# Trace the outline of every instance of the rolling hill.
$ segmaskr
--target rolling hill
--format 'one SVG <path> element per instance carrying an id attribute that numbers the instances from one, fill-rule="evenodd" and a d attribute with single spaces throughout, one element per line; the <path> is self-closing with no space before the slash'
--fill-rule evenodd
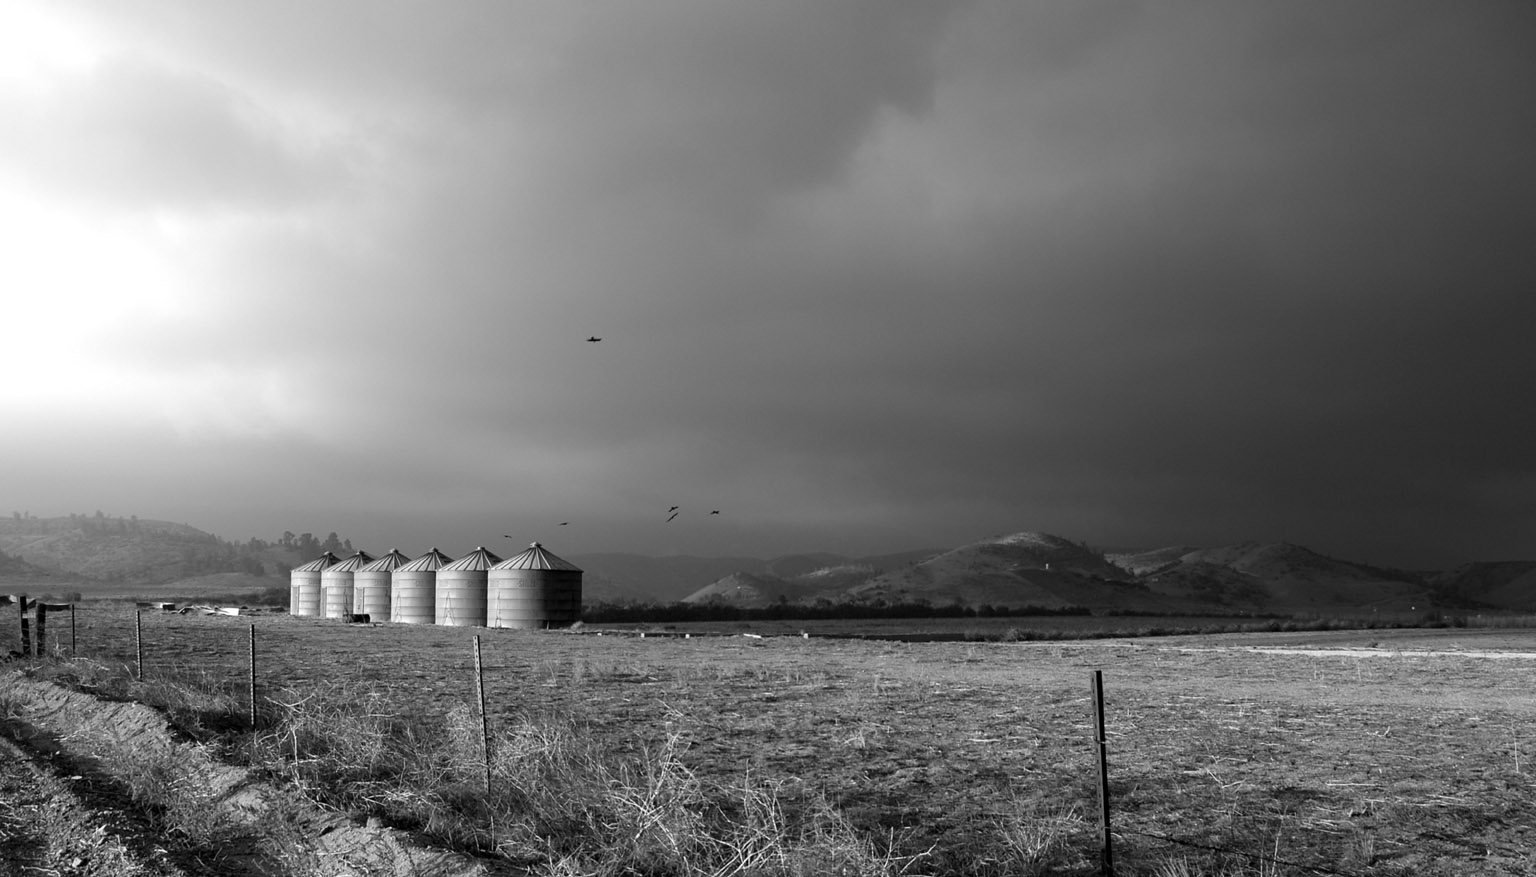
<path id="1" fill-rule="evenodd" d="M 867 579 L 869 575 L 937 554 L 942 549 L 919 549 L 889 554 L 851 557 L 828 553 L 782 555 L 766 560 L 747 557 L 701 557 L 682 555 L 659 557 L 634 554 L 603 554 L 573 555 L 567 558 L 585 571 L 583 588 L 587 601 L 672 603 L 690 600 L 697 592 L 740 572 L 759 581 L 775 601 L 780 593 L 814 591 L 851 585 Z M 714 592 L 718 600 L 729 590 L 724 586 Z"/>
<path id="2" fill-rule="evenodd" d="M 592 554 L 567 557 L 584 571 L 584 603 L 668 603 L 683 601 L 758 607 L 779 603 L 900 603 L 1057 609 L 1081 607 L 1101 612 L 1268 612 L 1403 611 L 1500 609 L 1536 612 L 1536 561 L 1475 562 L 1445 572 L 1413 573 L 1324 556 L 1300 545 L 1282 542 L 1250 542 L 1203 548 L 1184 545 L 1104 554 L 1063 536 L 1026 531 L 993 536 L 951 549 L 922 549 L 856 558 L 827 553 L 788 554 L 769 558 Z M 268 542 L 231 543 L 185 524 L 97 514 L 42 519 L 18 514 L 0 520 L 0 593 L 19 590 L 148 593 L 147 585 L 180 595 L 284 587 L 288 568 L 314 558 L 320 543 L 309 534 Z"/>
<path id="3" fill-rule="evenodd" d="M 1453 608 L 1489 608 L 1536 611 L 1536 561 L 1471 562 L 1452 570 L 1428 576 L 1427 581 L 1438 603 Z"/>
<path id="4" fill-rule="evenodd" d="M 286 585 L 286 571 L 315 557 L 327 546 L 307 533 L 297 538 L 290 532 L 274 543 L 254 538 L 242 543 L 231 542 L 186 524 L 140 518 L 108 516 L 98 511 L 93 515 L 74 514 L 45 519 L 18 512 L 0 519 L 0 551 L 14 558 L 22 558 L 34 569 L 25 573 L 0 564 L 0 585 L 9 585 L 42 575 L 59 577 L 79 584 L 84 592 L 102 594 L 138 593 L 134 586 L 158 586 L 227 572 L 272 580 L 268 584 Z"/>
<path id="5" fill-rule="evenodd" d="M 766 606 L 773 602 L 897 603 L 1060 609 L 1079 606 L 1098 612 L 1208 612 L 1275 613 L 1358 611 L 1366 610 L 1402 612 L 1449 606 L 1448 595 L 1476 593 L 1484 600 L 1470 604 L 1506 608 L 1536 608 L 1536 563 L 1472 566 L 1435 588 L 1420 575 L 1328 557 L 1295 544 L 1250 542 L 1209 548 L 1182 546 L 1105 555 L 1064 537 L 1035 531 L 995 536 L 882 571 L 849 565 L 786 578 L 736 572 L 690 595 L 689 602 L 713 601 L 748 607 Z"/>
<path id="6" fill-rule="evenodd" d="M 740 571 L 736 571 L 685 597 L 682 602 L 689 603 L 714 603 L 741 607 L 760 608 L 778 602 L 781 596 L 787 599 L 788 591 L 783 580 L 775 578 L 767 578 Z"/>
<path id="7" fill-rule="evenodd" d="M 660 557 L 623 553 L 569 555 L 565 558 L 582 569 L 584 601 L 669 603 L 680 601 L 701 587 L 739 570 L 767 572 L 764 561 L 746 557 L 701 557 L 682 555 Z"/>
<path id="8" fill-rule="evenodd" d="M 1273 611 L 1323 611 L 1344 608 L 1408 611 L 1431 604 L 1429 585 L 1414 574 L 1328 557 L 1296 544 L 1247 542 L 1233 545 L 1198 549 L 1173 548 L 1114 557 L 1122 569 L 1138 571 L 1139 577 L 1151 589 L 1164 595 L 1238 609 Z"/>
<path id="9" fill-rule="evenodd" d="M 261 562 L 242 552 L 241 547 L 183 523 L 107 516 L 98 511 L 94 516 L 78 515 L 50 518 L 0 517 L 0 551 L 23 557 L 36 566 L 92 579 L 117 582 L 165 582 L 197 574 L 227 571 L 264 572 Z"/>
<path id="10" fill-rule="evenodd" d="M 1129 574 L 1086 546 L 1061 537 L 1037 532 L 1019 532 L 980 540 L 879 575 L 844 592 L 853 601 L 954 603 L 1014 607 L 1033 606 L 1052 609 L 1075 607 L 1113 606 L 1126 609 L 1166 608 Z"/>
<path id="11" fill-rule="evenodd" d="M 42 567 L 0 551 L 0 591 L 7 593 L 48 593 L 56 595 L 75 588 L 82 581 L 79 576 Z"/>

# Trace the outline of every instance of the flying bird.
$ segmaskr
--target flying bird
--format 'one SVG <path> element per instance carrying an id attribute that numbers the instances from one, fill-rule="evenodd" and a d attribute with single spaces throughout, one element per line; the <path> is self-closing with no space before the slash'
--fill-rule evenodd
<path id="1" fill-rule="evenodd" d="M 676 505 L 674 505 L 669 508 L 668 512 L 676 512 L 680 507 Z"/>
<path id="2" fill-rule="evenodd" d="M 675 511 L 668 517 L 666 522 L 669 522 L 675 518 L 679 513 Z"/>
<path id="3" fill-rule="evenodd" d="M 561 522 L 557 525 L 560 526 L 565 526 L 569 524 L 569 522 Z"/>
<path id="4" fill-rule="evenodd" d="M 717 510 L 713 510 L 709 513 L 712 515 L 719 515 L 721 511 Z"/>
<path id="5" fill-rule="evenodd" d="M 591 336 L 587 339 L 587 342 L 592 343 L 601 342 L 602 338 L 595 336 Z"/>

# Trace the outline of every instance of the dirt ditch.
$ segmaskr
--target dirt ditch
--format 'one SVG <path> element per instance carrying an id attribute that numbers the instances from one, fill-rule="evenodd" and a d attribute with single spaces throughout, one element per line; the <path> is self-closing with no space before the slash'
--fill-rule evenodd
<path id="1" fill-rule="evenodd" d="M 401 834 L 381 826 L 357 823 L 342 814 L 324 812 L 287 789 L 255 779 L 251 772 L 219 761 L 203 746 L 179 738 L 161 713 L 137 703 L 110 702 L 29 678 L 16 669 L 0 675 L 0 700 L 5 706 L 6 801 L 12 802 L 1 818 L 0 875 L 30 871 L 79 875 L 290 875 L 398 875 L 402 877 L 471 877 L 487 870 L 461 855 L 418 847 Z M 154 784 L 173 785 L 179 806 L 198 808 L 207 832 L 188 831 L 185 817 L 168 830 L 167 813 L 144 792 Z"/>

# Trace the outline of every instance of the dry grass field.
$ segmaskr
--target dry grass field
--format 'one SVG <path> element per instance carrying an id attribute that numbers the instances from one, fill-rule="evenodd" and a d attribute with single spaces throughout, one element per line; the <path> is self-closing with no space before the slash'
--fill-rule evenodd
<path id="1" fill-rule="evenodd" d="M 1526 875 L 1536 873 L 1536 631 L 1412 630 L 1172 637 L 1033 643 L 908 643 L 815 637 L 649 636 L 348 624 L 282 616 L 214 617 L 145 612 L 142 617 L 146 677 L 191 680 L 238 700 L 248 674 L 249 631 L 254 624 L 261 698 L 291 705 L 464 722 L 476 703 L 472 637 L 480 635 L 489 719 L 499 748 L 510 751 L 554 727 L 614 758 L 704 789 L 764 788 L 783 819 L 822 809 L 896 874 L 1087 874 L 1099 871 L 1098 806 L 1090 688 L 1092 670 L 1104 677 L 1116 873 L 1159 875 Z M 76 632 L 80 656 L 109 667 L 134 663 L 133 611 L 82 609 Z M 512 860 L 561 874 L 549 826 L 521 833 L 546 837 L 543 854 L 428 823 L 437 838 L 505 852 Z M 388 795 L 312 791 L 318 799 L 392 818 Z M 68 623 L 54 619 L 53 644 L 68 648 Z M 654 776 L 634 784 L 655 794 L 670 787 Z"/>

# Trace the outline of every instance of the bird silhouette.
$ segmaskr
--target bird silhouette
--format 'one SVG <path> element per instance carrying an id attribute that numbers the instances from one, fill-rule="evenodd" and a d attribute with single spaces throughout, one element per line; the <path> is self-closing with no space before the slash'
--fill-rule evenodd
<path id="1" fill-rule="evenodd" d="M 669 508 L 668 512 L 677 512 L 680 507 L 676 505 L 674 505 Z"/>
<path id="2" fill-rule="evenodd" d="M 712 515 L 719 515 L 721 511 L 717 510 L 713 510 L 709 513 Z"/>
<path id="3" fill-rule="evenodd" d="M 587 342 L 592 343 L 601 342 L 602 338 L 595 336 L 591 336 L 587 339 Z"/>
<path id="4" fill-rule="evenodd" d="M 569 524 L 569 522 L 561 522 L 557 525 L 560 526 L 565 526 Z"/>
<path id="5" fill-rule="evenodd" d="M 671 522 L 679 513 L 674 511 L 667 519 L 667 522 Z"/>

